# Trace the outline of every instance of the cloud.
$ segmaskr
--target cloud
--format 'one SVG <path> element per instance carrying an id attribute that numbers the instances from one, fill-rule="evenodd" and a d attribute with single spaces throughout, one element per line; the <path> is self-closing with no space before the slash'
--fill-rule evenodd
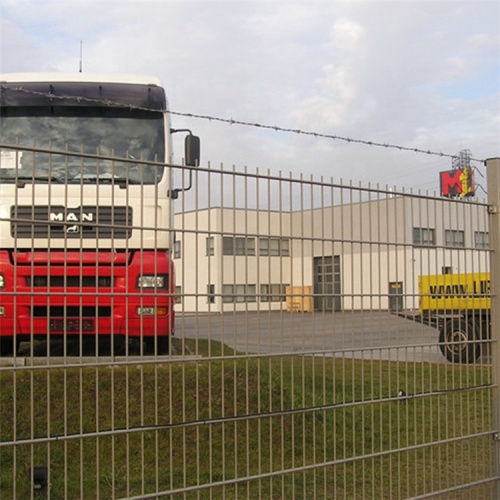
<path id="1" fill-rule="evenodd" d="M 353 51 L 360 41 L 364 33 L 363 27 L 356 23 L 348 19 L 339 19 L 334 23 L 331 34 L 331 42 L 333 47 L 344 50 Z"/>
<path id="2" fill-rule="evenodd" d="M 0 68 L 2 72 L 25 71 L 29 71 L 32 67 L 36 66 L 37 62 L 42 55 L 42 52 L 27 33 L 19 26 L 13 23 L 10 23 L 2 19 L 0 22 Z M 23 56 L 17 60 L 13 55 L 23 53 Z"/>
<path id="3" fill-rule="evenodd" d="M 498 94 L 500 86 L 498 24 L 500 17 L 499 4 L 486 1 L 409 2 L 239 1 L 154 1 L 3 0 L 1 8 L 0 63 L 1 71 L 77 71 L 80 43 L 83 39 L 83 67 L 86 72 L 146 73 L 159 76 L 165 84 L 172 110 L 246 121 L 454 153 L 465 147 L 482 156 L 498 156 L 499 116 Z M 202 136 L 203 157 L 214 162 L 307 173 L 341 173 L 347 170 L 354 179 L 373 179 L 436 186 L 443 159 L 299 135 L 174 116 L 175 126 L 191 128 Z M 406 172 L 419 171 L 414 180 Z"/>

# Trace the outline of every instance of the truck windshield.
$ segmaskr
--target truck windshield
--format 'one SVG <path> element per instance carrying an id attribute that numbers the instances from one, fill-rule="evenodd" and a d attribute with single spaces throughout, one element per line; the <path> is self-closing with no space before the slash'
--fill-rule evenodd
<path id="1" fill-rule="evenodd" d="M 163 177 L 165 156 L 165 133 L 162 113 L 135 109 L 92 107 L 3 107 L 0 112 L 0 143 L 17 146 L 96 155 L 95 158 L 27 151 L 20 151 L 1 149 L 0 154 L 0 182 L 17 181 L 40 183 L 47 182 L 78 183 L 109 183 L 152 184 L 158 182 Z M 154 162 L 159 165 L 140 165 L 139 161 Z"/>

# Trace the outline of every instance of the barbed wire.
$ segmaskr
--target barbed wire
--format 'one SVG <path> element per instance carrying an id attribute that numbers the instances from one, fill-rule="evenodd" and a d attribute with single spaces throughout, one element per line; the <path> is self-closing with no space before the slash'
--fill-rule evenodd
<path id="1" fill-rule="evenodd" d="M 172 111 L 167 111 L 169 114 L 184 117 L 201 119 L 226 123 L 230 125 L 240 125 L 289 133 L 293 133 L 297 134 L 342 141 L 350 143 L 362 144 L 368 146 L 381 147 L 389 149 L 394 149 L 416 153 L 452 158 L 453 159 L 457 157 L 457 154 L 452 154 L 393 144 L 348 137 L 305 130 L 282 127 L 275 125 L 270 125 L 254 122 L 250 122 L 232 119 L 223 118 L 207 115 L 201 115 L 190 113 L 184 113 Z M 470 160 L 484 164 L 485 159 L 470 158 Z"/>
<path id="2" fill-rule="evenodd" d="M 166 109 L 151 108 L 118 102 L 106 99 L 98 99 L 81 96 L 59 95 L 26 89 L 21 86 L 15 87 L 7 87 L 0 85 L 1 91 L 13 91 L 45 97 L 51 100 L 74 100 L 79 103 L 84 102 L 134 110 L 151 111 L 161 111 L 174 116 L 178 116 L 186 118 L 199 119 L 227 124 L 244 126 L 286 133 L 291 133 L 319 138 L 341 141 L 354 144 L 359 144 L 367 146 L 378 147 L 434 156 L 444 157 L 453 159 L 457 158 L 457 154 L 453 154 L 400 145 L 330 134 L 320 132 L 310 131 L 260 123 L 221 117 L 184 112 L 179 112 Z M 484 165 L 485 160 L 471 157 L 470 161 L 477 162 Z M 479 171 L 476 167 L 472 167 L 477 171 Z"/>

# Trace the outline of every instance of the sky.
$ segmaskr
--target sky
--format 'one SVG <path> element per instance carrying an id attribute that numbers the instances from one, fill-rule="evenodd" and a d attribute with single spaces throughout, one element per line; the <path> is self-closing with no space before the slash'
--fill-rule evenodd
<path id="1" fill-rule="evenodd" d="M 188 128 L 201 137 L 202 164 L 278 174 L 349 181 L 365 184 L 433 192 L 439 190 L 439 172 L 453 167 L 451 157 L 366 145 L 373 142 L 453 155 L 467 148 L 476 160 L 500 157 L 500 5 L 499 1 L 411 0 L 388 1 L 370 0 L 329 1 L 239 0 L 223 1 L 157 0 L 0 0 L 0 72 L 79 72 L 80 64 L 84 73 L 125 73 L 157 76 L 165 86 L 174 128 Z M 485 169 L 480 161 L 472 163 L 479 169 L 475 179 L 486 189 Z M 217 117 L 217 121 L 188 117 L 183 114 Z M 267 126 L 260 127 L 226 123 L 230 120 Z M 284 129 L 308 132 L 299 134 Z"/>

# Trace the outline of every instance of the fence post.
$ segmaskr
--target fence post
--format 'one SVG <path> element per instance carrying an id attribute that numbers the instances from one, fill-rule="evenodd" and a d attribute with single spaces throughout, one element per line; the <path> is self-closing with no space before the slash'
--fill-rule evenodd
<path id="1" fill-rule="evenodd" d="M 494 158 L 486 160 L 489 215 L 490 259 L 491 306 L 490 314 L 491 324 L 493 387 L 493 428 L 495 440 L 494 445 L 494 471 L 496 479 L 494 485 L 493 498 L 500 498 L 500 158 Z"/>

